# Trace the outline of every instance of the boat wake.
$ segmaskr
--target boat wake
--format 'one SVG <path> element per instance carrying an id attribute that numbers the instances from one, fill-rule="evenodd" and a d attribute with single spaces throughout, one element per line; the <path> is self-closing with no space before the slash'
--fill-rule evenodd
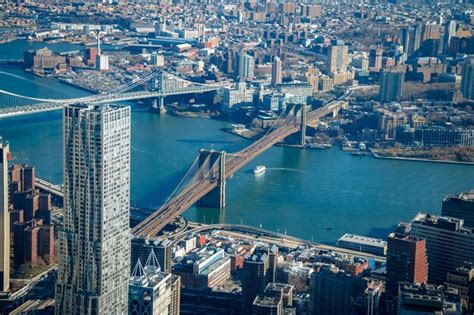
<path id="1" fill-rule="evenodd" d="M 281 168 L 275 167 L 271 168 L 267 167 L 266 170 L 268 170 L 266 171 L 271 170 L 286 171 L 295 172 L 303 173 L 304 171 L 300 169 L 290 168 Z"/>
<path id="2" fill-rule="evenodd" d="M 0 71 L 0 74 L 7 76 L 13 77 L 18 79 L 26 81 L 33 82 L 33 81 L 18 75 L 14 74 L 8 72 Z"/>

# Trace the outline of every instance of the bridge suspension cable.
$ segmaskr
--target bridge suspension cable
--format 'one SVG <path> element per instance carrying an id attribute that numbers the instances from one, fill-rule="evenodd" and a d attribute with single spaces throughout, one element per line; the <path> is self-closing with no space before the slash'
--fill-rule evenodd
<path id="1" fill-rule="evenodd" d="M 189 81 L 160 69 L 153 68 L 134 79 L 130 82 L 117 86 L 100 94 L 93 95 L 76 98 L 58 99 L 49 99 L 22 95 L 4 90 L 0 90 L 0 117 L 12 116 L 38 112 L 42 111 L 60 109 L 63 105 L 75 103 L 98 103 L 126 101 L 146 98 L 193 93 L 202 93 L 222 88 L 223 84 L 205 84 Z M 152 81 L 153 90 L 149 91 L 133 90 L 141 85 L 149 82 L 158 76 L 158 86 L 154 86 Z"/>
<path id="2" fill-rule="evenodd" d="M 195 176 L 199 168 L 199 156 L 197 156 L 181 180 L 176 187 L 165 201 L 165 205 L 167 203 L 183 189 L 180 188 L 186 188 Z"/>

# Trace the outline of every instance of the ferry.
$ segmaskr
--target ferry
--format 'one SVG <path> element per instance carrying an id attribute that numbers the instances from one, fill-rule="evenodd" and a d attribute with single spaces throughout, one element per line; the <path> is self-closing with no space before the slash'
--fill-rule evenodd
<path id="1" fill-rule="evenodd" d="M 262 165 L 258 165 L 253 171 L 255 175 L 261 174 L 261 173 L 265 172 L 266 168 L 266 167 Z"/>

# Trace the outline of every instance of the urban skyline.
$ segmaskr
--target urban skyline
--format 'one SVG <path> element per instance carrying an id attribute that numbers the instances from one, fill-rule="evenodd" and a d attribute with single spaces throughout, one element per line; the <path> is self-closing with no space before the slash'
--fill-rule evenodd
<path id="1" fill-rule="evenodd" d="M 474 46 L 474 7 L 471 0 L 437 1 L 246 1 L 220 0 L 209 2 L 166 0 L 157 2 L 85 1 L 0 3 L 0 314 L 116 314 L 357 315 L 474 314 Z"/>

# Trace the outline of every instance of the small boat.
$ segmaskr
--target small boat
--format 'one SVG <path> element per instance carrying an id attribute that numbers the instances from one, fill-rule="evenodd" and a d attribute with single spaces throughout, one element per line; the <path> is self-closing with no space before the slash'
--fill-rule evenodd
<path id="1" fill-rule="evenodd" d="M 258 165 L 253 171 L 255 175 L 256 174 L 257 175 L 262 173 L 265 172 L 266 168 L 266 167 L 262 165 Z"/>

